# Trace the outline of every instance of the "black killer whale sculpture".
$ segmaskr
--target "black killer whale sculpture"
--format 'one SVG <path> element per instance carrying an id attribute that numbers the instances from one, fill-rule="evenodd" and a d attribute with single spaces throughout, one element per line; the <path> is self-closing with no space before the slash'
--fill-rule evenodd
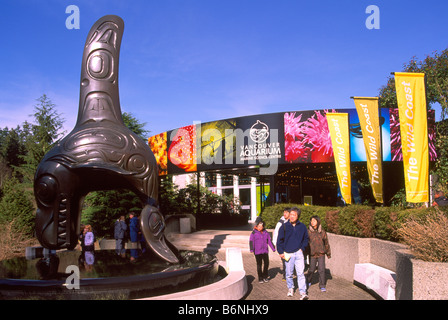
<path id="1" fill-rule="evenodd" d="M 158 172 L 156 160 L 150 148 L 144 141 L 125 126 L 122 119 L 118 86 L 118 72 L 119 52 L 125 23 L 119 16 L 108 15 L 101 18 L 94 24 L 88 34 L 83 53 L 80 86 L 80 93 L 78 117 L 74 129 L 46 154 L 37 169 L 34 180 L 34 192 L 38 208 L 36 215 L 36 236 L 43 247 L 50 249 L 72 249 L 76 246 L 80 232 L 81 205 L 85 195 L 92 191 L 126 188 L 135 192 L 141 200 L 144 207 L 140 216 L 140 226 L 149 248 L 161 258 L 171 263 L 178 263 L 179 259 L 173 251 L 164 236 L 165 222 L 157 207 L 158 189 Z"/>

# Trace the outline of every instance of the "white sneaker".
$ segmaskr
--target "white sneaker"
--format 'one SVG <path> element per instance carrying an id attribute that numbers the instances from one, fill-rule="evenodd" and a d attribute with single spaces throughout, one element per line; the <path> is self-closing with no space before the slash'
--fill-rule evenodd
<path id="1" fill-rule="evenodd" d="M 290 288 L 288 291 L 287 295 L 288 297 L 292 297 L 294 293 L 294 289 Z"/>
<path id="2" fill-rule="evenodd" d="M 308 300 L 309 298 L 307 294 L 301 294 L 301 296 L 300 300 Z"/>

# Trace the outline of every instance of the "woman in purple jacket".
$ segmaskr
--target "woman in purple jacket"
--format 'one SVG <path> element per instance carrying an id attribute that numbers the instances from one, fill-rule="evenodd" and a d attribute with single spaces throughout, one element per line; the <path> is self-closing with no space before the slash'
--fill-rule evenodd
<path id="1" fill-rule="evenodd" d="M 261 283 L 269 281 L 268 277 L 269 259 L 269 252 L 268 247 L 269 245 L 274 253 L 276 249 L 272 243 L 271 238 L 268 232 L 264 228 L 264 222 L 260 221 L 255 227 L 253 231 L 250 236 L 249 243 L 250 248 L 250 252 L 254 253 L 257 265 L 257 271 L 260 284 Z M 264 265 L 262 269 L 263 263 Z"/>

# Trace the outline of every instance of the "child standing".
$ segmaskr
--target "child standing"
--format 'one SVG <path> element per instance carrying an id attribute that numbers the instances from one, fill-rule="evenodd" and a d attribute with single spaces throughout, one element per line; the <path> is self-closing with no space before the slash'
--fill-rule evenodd
<path id="1" fill-rule="evenodd" d="M 268 246 L 270 246 L 273 252 L 275 252 L 275 248 L 271 240 L 269 233 L 265 230 L 263 221 L 259 221 L 257 225 L 255 226 L 253 231 L 250 236 L 249 243 L 251 253 L 254 253 L 257 265 L 257 271 L 260 284 L 261 283 L 269 281 L 268 277 L 269 259 L 269 251 Z"/>
<path id="2" fill-rule="evenodd" d="M 325 260 L 325 254 L 329 258 L 331 258 L 331 252 L 327 234 L 323 228 L 322 229 L 320 218 L 317 216 L 312 216 L 310 220 L 310 225 L 308 231 L 309 239 L 310 259 L 310 263 L 309 270 L 307 276 L 307 283 L 311 285 L 311 279 L 316 269 L 316 264 L 318 265 L 319 281 L 319 286 L 322 292 L 326 292 Z"/>

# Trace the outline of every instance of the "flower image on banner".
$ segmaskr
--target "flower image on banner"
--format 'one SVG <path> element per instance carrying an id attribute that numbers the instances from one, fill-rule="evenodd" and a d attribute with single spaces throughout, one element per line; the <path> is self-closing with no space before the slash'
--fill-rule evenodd
<path id="1" fill-rule="evenodd" d="M 210 165 L 214 164 L 219 165 L 226 163 L 235 163 L 235 157 L 236 147 L 234 131 L 236 128 L 236 121 L 232 118 L 227 120 L 223 120 L 201 124 L 201 164 Z"/>
<path id="2" fill-rule="evenodd" d="M 315 115 L 309 118 L 305 124 L 305 140 L 307 144 L 311 146 L 310 148 L 311 156 L 311 162 L 332 162 L 334 158 L 328 123 L 325 115 L 328 114 L 328 110 L 324 110 L 322 111 L 315 111 Z M 333 109 L 332 112 L 336 112 Z"/>
<path id="3" fill-rule="evenodd" d="M 167 173 L 167 139 L 166 141 L 167 134 L 168 133 L 164 132 L 157 135 L 148 138 L 148 142 L 151 149 L 156 159 L 158 165 L 158 169 L 159 175 L 166 175 Z"/>
<path id="4" fill-rule="evenodd" d="M 177 167 L 187 172 L 193 172 L 197 170 L 196 137 L 196 125 L 190 125 L 171 132 L 170 137 L 170 141 L 171 141 L 168 152 L 168 157 L 169 161 Z"/>
<path id="5" fill-rule="evenodd" d="M 327 122 L 325 115 L 329 110 L 317 110 L 312 113 L 308 112 L 303 112 L 299 114 L 295 112 L 285 113 L 284 117 L 285 139 L 285 161 L 290 163 L 321 162 L 333 162 L 333 152 L 330 135 Z"/>
<path id="6" fill-rule="evenodd" d="M 304 137 L 304 133 L 302 129 L 304 122 L 300 122 L 303 114 L 299 114 L 296 118 L 296 112 L 289 113 L 285 113 L 284 116 L 285 138 L 285 161 L 290 162 L 300 162 L 300 160 L 305 160 L 308 158 L 308 154 L 309 150 L 305 145 Z"/>

